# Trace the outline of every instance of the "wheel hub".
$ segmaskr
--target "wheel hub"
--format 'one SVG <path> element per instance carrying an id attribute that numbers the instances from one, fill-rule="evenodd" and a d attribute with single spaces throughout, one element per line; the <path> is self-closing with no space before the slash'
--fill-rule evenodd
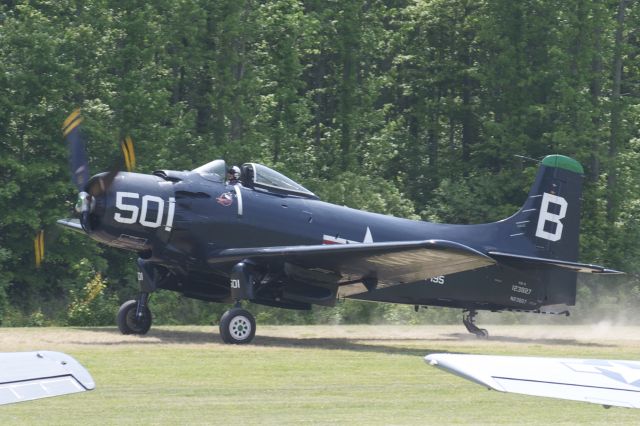
<path id="1" fill-rule="evenodd" d="M 133 330 L 137 332 L 141 330 L 145 327 L 147 321 L 147 317 L 143 314 L 139 319 L 136 315 L 136 310 L 132 308 L 128 313 L 126 318 L 127 324 Z"/>
<path id="2" fill-rule="evenodd" d="M 241 316 L 237 316 L 230 322 L 229 327 L 230 334 L 237 340 L 243 340 L 249 336 L 251 332 L 251 324 L 247 317 Z"/>

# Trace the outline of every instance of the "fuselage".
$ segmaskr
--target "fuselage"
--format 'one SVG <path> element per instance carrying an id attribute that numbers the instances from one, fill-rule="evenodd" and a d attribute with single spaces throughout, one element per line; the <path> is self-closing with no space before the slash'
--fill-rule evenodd
<path id="1" fill-rule="evenodd" d="M 232 184 L 194 172 L 164 172 L 151 175 L 120 173 L 96 209 L 90 234 L 93 238 L 108 245 L 138 252 L 141 257 L 184 276 L 185 282 L 198 276 L 199 294 L 207 293 L 205 282 L 218 280 L 217 292 L 229 273 L 229 264 L 213 268 L 205 260 L 228 248 L 273 247 L 330 244 L 365 244 L 374 242 L 415 241 L 435 239 L 455 241 L 484 253 L 498 249 L 495 242 L 510 239 L 517 243 L 518 225 L 505 226 L 505 221 L 478 225 L 439 224 L 405 219 L 363 211 L 324 202 L 315 198 Z M 519 271 L 496 267 L 488 267 L 478 271 L 434 277 L 388 289 L 382 289 L 353 296 L 364 300 L 490 309 L 507 308 L 533 310 L 547 304 L 572 303 L 576 292 L 562 291 L 559 297 L 551 297 L 543 280 Z M 216 292 L 210 299 L 222 297 Z"/>
<path id="2" fill-rule="evenodd" d="M 171 182 L 154 175 L 121 173 L 111 187 L 90 235 L 95 239 L 108 245 L 140 252 L 149 250 L 159 252 L 168 244 L 174 245 L 186 254 L 197 259 L 203 251 L 209 254 L 228 248 L 293 246 L 297 245 L 342 244 L 440 239 L 457 241 L 482 252 L 493 250 L 501 228 L 494 224 L 472 225 L 439 224 L 394 217 L 340 206 L 316 199 L 270 192 L 261 189 L 210 181 L 195 173 L 185 172 L 181 181 Z"/>

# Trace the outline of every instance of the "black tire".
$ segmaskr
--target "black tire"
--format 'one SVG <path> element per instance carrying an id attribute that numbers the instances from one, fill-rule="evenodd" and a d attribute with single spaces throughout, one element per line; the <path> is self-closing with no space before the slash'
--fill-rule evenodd
<path id="1" fill-rule="evenodd" d="M 136 320 L 136 312 L 138 304 L 137 300 L 129 300 L 121 305 L 117 317 L 117 321 L 118 327 L 122 334 L 129 335 L 127 334 L 145 335 L 149 330 L 152 323 L 152 318 L 150 309 L 146 306 L 144 306 L 142 319 L 140 321 Z"/>
<path id="2" fill-rule="evenodd" d="M 247 310 L 240 308 L 234 308 L 225 312 L 221 318 L 219 328 L 222 339 L 225 343 L 232 344 L 248 344 L 253 340 L 256 330 L 256 324 L 253 315 Z"/>

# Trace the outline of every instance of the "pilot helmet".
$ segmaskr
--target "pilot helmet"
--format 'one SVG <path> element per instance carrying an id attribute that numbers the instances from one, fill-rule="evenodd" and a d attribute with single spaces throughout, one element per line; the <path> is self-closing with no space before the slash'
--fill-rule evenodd
<path id="1" fill-rule="evenodd" d="M 235 179 L 239 179 L 240 175 L 240 170 L 238 166 L 231 166 L 233 167 L 229 168 L 227 174 L 232 176 Z"/>

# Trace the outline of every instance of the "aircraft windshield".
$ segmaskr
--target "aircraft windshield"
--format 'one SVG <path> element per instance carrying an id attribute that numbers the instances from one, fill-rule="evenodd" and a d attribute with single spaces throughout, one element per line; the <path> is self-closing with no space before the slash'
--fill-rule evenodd
<path id="1" fill-rule="evenodd" d="M 275 190 L 278 192 L 282 192 L 311 197 L 316 197 L 316 195 L 299 184 L 278 172 L 263 165 L 255 163 L 248 163 L 243 166 L 243 170 L 247 170 L 253 173 L 252 179 L 251 179 L 254 186 Z"/>
<path id="2" fill-rule="evenodd" d="M 224 181 L 226 173 L 226 164 L 224 160 L 220 159 L 210 162 L 195 169 L 192 171 L 199 174 L 206 178 L 212 178 L 216 181 Z"/>
<path id="3" fill-rule="evenodd" d="M 262 188 L 270 191 L 295 195 L 312 198 L 317 198 L 316 195 L 299 184 L 278 172 L 266 166 L 255 163 L 245 163 L 242 167 L 241 181 L 244 186 Z M 200 174 L 203 178 L 214 181 L 221 182 L 225 182 L 227 168 L 224 160 L 220 159 L 209 162 L 191 171 Z"/>

